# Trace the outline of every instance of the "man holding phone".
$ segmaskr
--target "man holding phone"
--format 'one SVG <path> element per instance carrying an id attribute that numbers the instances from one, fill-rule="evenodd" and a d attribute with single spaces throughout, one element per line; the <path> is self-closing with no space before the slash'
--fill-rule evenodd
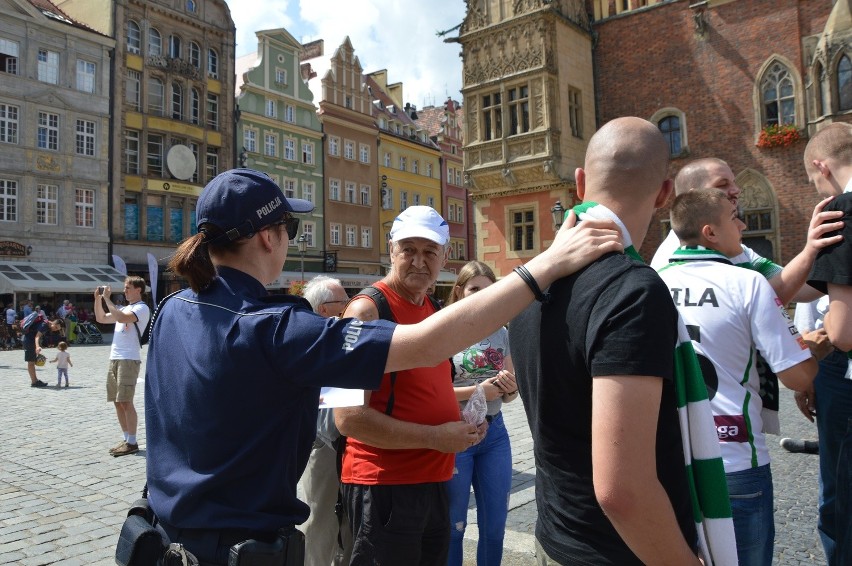
<path id="1" fill-rule="evenodd" d="M 137 453 L 139 448 L 136 436 L 138 417 L 133 401 L 141 363 L 141 349 L 140 338 L 146 327 L 150 316 L 150 310 L 142 299 L 146 286 L 144 279 L 138 276 L 128 276 L 124 282 L 124 295 L 128 304 L 120 309 L 111 300 L 111 288 L 107 286 L 100 286 L 95 290 L 94 303 L 95 316 L 97 321 L 104 324 L 115 324 L 107 375 L 107 401 L 114 403 L 118 420 L 125 438 L 108 452 L 115 457 Z"/>

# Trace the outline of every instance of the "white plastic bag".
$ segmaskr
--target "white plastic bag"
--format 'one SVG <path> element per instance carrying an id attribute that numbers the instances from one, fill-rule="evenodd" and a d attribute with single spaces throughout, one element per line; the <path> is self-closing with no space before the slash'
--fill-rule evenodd
<path id="1" fill-rule="evenodd" d="M 471 396 L 462 412 L 462 417 L 464 421 L 475 426 L 479 426 L 485 419 L 487 412 L 487 403 L 485 393 L 482 384 L 477 384 L 474 392 Z"/>

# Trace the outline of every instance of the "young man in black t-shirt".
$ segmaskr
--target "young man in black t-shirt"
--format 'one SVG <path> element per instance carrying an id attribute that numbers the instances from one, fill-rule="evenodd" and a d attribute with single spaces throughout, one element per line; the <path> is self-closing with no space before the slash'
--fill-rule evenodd
<path id="1" fill-rule="evenodd" d="M 655 209 L 663 205 L 672 191 L 671 181 L 667 179 L 668 150 L 662 135 L 652 123 L 638 118 L 620 118 L 607 123 L 590 139 L 584 168 L 576 170 L 577 194 L 582 200 L 599 204 L 586 211 L 587 216 L 612 218 L 621 226 L 626 254 L 607 254 L 586 268 L 551 285 L 551 303 L 534 304 L 508 325 L 519 385 L 535 443 L 537 519 L 536 531 L 538 564 L 636 565 L 645 563 L 700 564 L 695 551 L 696 540 L 674 392 L 673 353 L 677 338 L 677 312 L 664 282 L 637 257 Z"/>

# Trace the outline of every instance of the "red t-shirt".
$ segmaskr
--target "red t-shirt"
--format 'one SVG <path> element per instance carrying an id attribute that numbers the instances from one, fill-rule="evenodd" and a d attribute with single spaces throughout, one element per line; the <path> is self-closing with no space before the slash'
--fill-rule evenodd
<path id="1" fill-rule="evenodd" d="M 343 458 L 341 479 L 345 483 L 365 485 L 395 485 L 441 482 L 451 480 L 454 463 L 454 454 L 448 454 L 428 449 L 385 449 L 372 447 L 349 436 Z M 402 421 L 431 425 L 437 425 L 460 420 L 460 412 L 453 388 L 449 361 L 445 360 L 435 367 L 398 371 L 394 387 L 394 403 L 391 416 Z M 419 306 L 411 304 L 380 281 L 375 285 L 383 292 L 397 321 L 402 324 L 413 324 L 423 320 L 435 312 L 431 302 L 427 299 Z M 385 413 L 390 392 L 390 374 L 385 374 L 379 390 L 372 392 L 369 406 L 378 411 Z"/>

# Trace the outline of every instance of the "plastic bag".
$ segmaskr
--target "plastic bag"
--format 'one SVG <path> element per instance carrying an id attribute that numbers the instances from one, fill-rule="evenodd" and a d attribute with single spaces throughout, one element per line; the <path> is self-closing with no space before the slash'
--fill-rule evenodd
<path id="1" fill-rule="evenodd" d="M 485 419 L 487 411 L 487 403 L 485 393 L 482 384 L 477 384 L 474 392 L 468 401 L 462 412 L 462 417 L 464 421 L 475 426 L 479 426 Z"/>

